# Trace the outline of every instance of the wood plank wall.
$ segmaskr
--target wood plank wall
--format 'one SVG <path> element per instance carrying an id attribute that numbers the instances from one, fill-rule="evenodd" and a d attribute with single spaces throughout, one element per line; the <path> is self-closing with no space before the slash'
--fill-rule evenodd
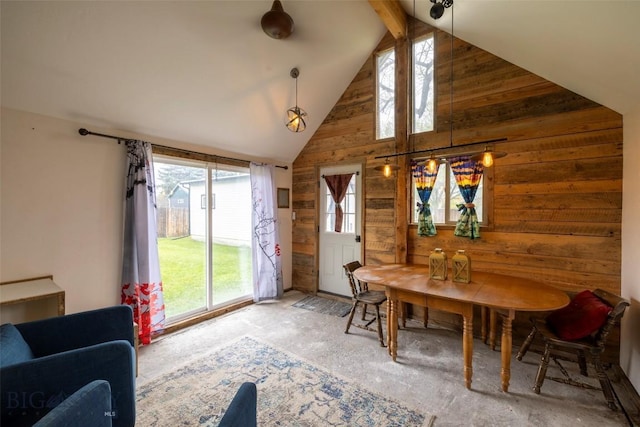
<path id="1" fill-rule="evenodd" d="M 404 247 L 408 262 L 425 263 L 431 250 L 437 246 L 452 254 L 462 248 L 471 256 L 473 269 L 491 271 L 522 277 L 534 277 L 569 292 L 599 287 L 619 294 L 621 285 L 622 123 L 621 115 L 459 39 L 453 39 L 453 67 L 451 63 L 452 45 L 450 35 L 420 23 L 420 31 L 434 31 L 436 39 L 436 130 L 410 139 L 409 146 L 416 150 L 449 146 L 452 126 L 454 146 L 495 138 L 508 138 L 507 142 L 496 144 L 494 150 L 507 152 L 507 156 L 497 160 L 486 184 L 494 188 L 490 227 L 481 230 L 481 239 L 472 241 L 454 236 L 452 227 L 439 227 L 436 237 L 417 237 L 416 226 L 410 224 L 406 233 L 395 225 L 396 205 L 397 184 L 408 183 L 406 175 L 387 179 L 372 169 L 383 162 L 373 157 L 398 150 L 395 139 L 375 141 L 375 52 L 369 57 L 335 106 L 293 164 L 292 204 L 297 216 L 293 226 L 293 287 L 304 292 L 317 292 L 318 240 L 318 167 L 362 161 L 364 167 L 364 264 L 394 262 Z M 517 318 L 513 328 L 516 335 L 528 333 L 528 325 Z M 395 45 L 395 41 L 388 33 L 378 45 L 379 50 Z M 405 65 L 397 64 L 397 73 L 408 73 Z M 450 85 L 453 71 L 453 105 Z M 400 157 L 399 162 L 410 160 Z"/>

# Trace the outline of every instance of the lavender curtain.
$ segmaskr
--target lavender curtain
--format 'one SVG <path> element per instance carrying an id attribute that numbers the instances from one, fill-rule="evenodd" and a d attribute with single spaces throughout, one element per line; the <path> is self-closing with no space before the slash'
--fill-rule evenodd
<path id="1" fill-rule="evenodd" d="M 273 177 L 274 173 L 274 166 L 252 163 L 250 165 L 250 173 L 253 211 L 252 218 L 253 236 L 252 240 L 253 258 L 253 285 L 255 302 L 280 298 L 283 294 L 283 280 L 281 264 L 276 202 L 276 190 Z"/>
<path id="2" fill-rule="evenodd" d="M 324 176 L 325 181 L 335 204 L 335 220 L 334 231 L 340 233 L 342 229 L 344 215 L 341 203 L 345 198 L 349 183 L 353 175 L 353 173 L 345 174 Z"/>
<path id="3" fill-rule="evenodd" d="M 122 281 L 121 298 L 122 304 L 133 307 L 134 319 L 139 325 L 139 341 L 143 344 L 150 344 L 152 334 L 161 331 L 164 327 L 165 317 L 162 285 L 158 255 L 156 221 L 155 187 L 151 148 L 150 142 L 136 141 L 127 141 L 127 169 L 126 184 Z"/>

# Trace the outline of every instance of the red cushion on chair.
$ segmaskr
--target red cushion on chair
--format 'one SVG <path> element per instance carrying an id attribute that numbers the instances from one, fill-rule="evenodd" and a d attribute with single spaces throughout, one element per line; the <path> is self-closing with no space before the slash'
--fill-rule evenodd
<path id="1" fill-rule="evenodd" d="M 577 294 L 572 300 L 569 305 L 550 314 L 547 318 L 547 324 L 561 339 L 571 341 L 586 337 L 599 329 L 605 323 L 612 308 L 601 300 L 588 289 Z"/>

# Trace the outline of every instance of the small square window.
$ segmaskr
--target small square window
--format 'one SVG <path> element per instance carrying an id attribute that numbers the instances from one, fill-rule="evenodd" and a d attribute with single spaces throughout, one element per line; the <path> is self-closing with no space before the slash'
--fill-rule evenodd
<path id="1" fill-rule="evenodd" d="M 440 165 L 435 183 L 428 202 L 434 224 L 439 225 L 455 225 L 460 217 L 460 213 L 457 206 L 465 203 L 457 184 L 454 176 L 448 163 L 444 163 Z M 411 223 L 418 223 L 418 203 L 422 203 L 419 196 L 416 184 L 416 179 L 412 176 L 411 205 Z M 474 199 L 474 203 L 479 222 L 483 225 L 484 176 L 481 180 Z"/>

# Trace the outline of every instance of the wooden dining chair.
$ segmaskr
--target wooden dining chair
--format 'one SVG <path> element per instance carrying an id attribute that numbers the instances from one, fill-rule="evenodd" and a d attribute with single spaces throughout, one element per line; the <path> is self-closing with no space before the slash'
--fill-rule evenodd
<path id="1" fill-rule="evenodd" d="M 358 261 L 354 261 L 343 265 L 351 289 L 353 306 L 350 311 L 348 321 L 346 326 L 345 333 L 348 333 L 351 326 L 358 327 L 367 330 L 376 332 L 370 325 L 374 322 L 377 322 L 377 332 L 381 346 L 385 346 L 382 329 L 382 325 L 380 311 L 380 305 L 384 303 L 387 299 L 384 291 L 372 291 L 368 289 L 368 283 L 359 281 L 352 273 L 363 265 Z M 358 306 L 362 306 L 362 321 L 367 322 L 363 324 L 352 323 L 356 311 Z M 367 307 L 372 305 L 375 309 L 372 319 L 367 320 Z"/>
<path id="2" fill-rule="evenodd" d="M 552 313 L 545 319 L 532 318 L 533 327 L 531 332 L 522 345 L 516 356 L 517 361 L 522 359 L 536 336 L 541 336 L 544 342 L 544 351 L 542 355 L 533 389 L 535 393 L 539 394 L 545 377 L 550 358 L 557 362 L 557 357 L 572 354 L 576 358 L 582 375 L 587 376 L 587 359 L 589 359 L 595 369 L 603 393 L 610 409 L 616 410 L 616 406 L 612 387 L 609 379 L 604 371 L 601 360 L 601 355 L 605 350 L 606 341 L 611 331 L 620 320 L 629 305 L 629 301 L 625 299 L 601 289 L 592 291 L 584 291 L 576 295 L 568 306 Z M 585 388 L 584 384 L 570 378 L 549 378 L 560 382 Z"/>

